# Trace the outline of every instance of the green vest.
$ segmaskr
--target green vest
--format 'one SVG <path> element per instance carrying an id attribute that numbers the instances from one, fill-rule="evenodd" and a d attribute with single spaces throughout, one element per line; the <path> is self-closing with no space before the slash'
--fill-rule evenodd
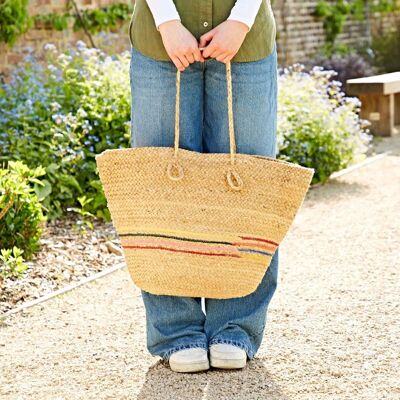
<path id="1" fill-rule="evenodd" d="M 201 35 L 207 32 L 227 19 L 236 0 L 174 0 L 175 5 L 180 16 L 182 24 L 193 34 L 198 41 Z M 143 54 L 147 56 L 158 60 L 171 61 L 163 45 L 161 34 L 157 29 L 151 11 L 148 6 L 146 0 L 136 0 L 130 22 L 129 27 L 129 35 L 131 46 L 135 48 Z M 270 2 L 270 0 L 263 0 L 254 22 L 250 30 L 247 34 L 239 50 L 231 61 L 255 61 L 267 56 L 272 52 L 276 35 L 276 25 Z"/>

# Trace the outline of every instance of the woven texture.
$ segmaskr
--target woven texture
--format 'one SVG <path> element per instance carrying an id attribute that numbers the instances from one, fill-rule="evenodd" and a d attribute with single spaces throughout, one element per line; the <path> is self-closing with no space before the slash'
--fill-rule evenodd
<path id="1" fill-rule="evenodd" d="M 140 147 L 106 150 L 96 156 L 97 165 L 113 224 L 118 233 L 129 272 L 134 283 L 144 290 L 154 294 L 215 298 L 229 298 L 245 296 L 256 289 L 270 264 L 272 256 L 287 233 L 304 199 L 315 169 L 265 156 L 244 154 L 236 154 L 233 125 L 232 104 L 231 65 L 227 63 L 228 118 L 230 141 L 230 153 L 203 153 L 179 148 L 179 107 L 180 71 L 177 70 L 176 89 L 175 142 L 174 147 Z"/>

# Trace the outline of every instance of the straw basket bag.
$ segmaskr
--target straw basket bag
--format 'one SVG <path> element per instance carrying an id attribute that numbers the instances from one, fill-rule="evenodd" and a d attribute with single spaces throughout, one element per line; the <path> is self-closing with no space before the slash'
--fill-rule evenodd
<path id="1" fill-rule="evenodd" d="M 233 121 L 232 98 L 231 65 L 229 61 L 226 65 L 230 146 L 230 153 L 203 153 L 179 148 L 179 121 L 180 71 L 177 70 L 176 83 L 175 139 L 174 147 L 134 147 L 122 149 L 108 149 L 96 155 L 96 162 L 114 227 L 120 239 L 125 260 L 132 280 L 139 288 L 154 294 L 214 298 L 225 298 L 242 297 L 254 291 L 261 281 L 277 248 L 289 229 L 297 212 L 302 204 L 315 170 L 271 157 L 236 153 Z"/>

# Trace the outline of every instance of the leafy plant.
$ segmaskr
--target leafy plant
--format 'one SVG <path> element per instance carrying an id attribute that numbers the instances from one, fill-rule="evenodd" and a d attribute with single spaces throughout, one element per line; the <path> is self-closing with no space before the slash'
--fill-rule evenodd
<path id="1" fill-rule="evenodd" d="M 89 210 L 88 212 L 89 204 L 95 199 L 91 198 L 87 198 L 86 196 L 81 196 L 77 198 L 80 205 L 80 207 L 72 207 L 67 209 L 67 211 L 71 211 L 75 212 L 81 216 L 82 218 L 77 224 L 79 228 L 81 233 L 85 233 L 86 232 L 85 225 L 89 227 L 91 229 L 93 229 L 93 224 L 91 220 L 88 218 L 92 218 L 95 217 Z"/>
<path id="2" fill-rule="evenodd" d="M 316 16 L 322 18 L 325 35 L 326 42 L 331 45 L 333 45 L 335 41 L 337 36 L 343 31 L 343 27 L 346 20 L 348 16 L 351 12 L 352 8 L 349 2 L 345 0 L 339 0 L 332 4 L 327 2 L 323 0 L 319 0 L 316 6 L 314 14 Z"/>
<path id="3" fill-rule="evenodd" d="M 19 249 L 19 248 L 15 246 L 11 249 L 0 249 L 0 281 L 7 278 L 21 278 L 24 272 L 28 269 L 28 265 L 24 263 L 24 260 L 22 256 L 23 250 Z"/>
<path id="4" fill-rule="evenodd" d="M 88 49 L 83 42 L 78 42 L 76 46 L 63 53 L 58 51 L 54 45 L 48 44 L 45 48 L 45 65 L 40 64 L 32 55 L 13 71 L 12 80 L 0 86 L 0 106 L 3 112 L 0 118 L 0 145 L 2 152 L 0 159 L 22 160 L 29 166 L 43 165 L 47 175 L 41 179 L 43 186 L 36 185 L 36 189 L 47 216 L 51 219 L 62 216 L 68 207 L 81 207 L 78 198 L 84 195 L 91 201 L 85 204 L 85 209 L 97 217 L 109 220 L 110 216 L 97 172 L 95 155 L 108 148 L 128 147 L 130 135 L 130 106 L 129 65 L 130 55 L 129 51 L 110 57 L 98 49 Z"/>
<path id="5" fill-rule="evenodd" d="M 119 21 L 125 21 L 129 19 L 131 15 L 132 10 L 130 5 L 123 3 L 119 3 L 117 4 L 112 4 L 108 6 L 102 8 L 92 9 L 88 9 L 84 10 L 80 13 L 82 18 L 75 17 L 73 28 L 75 31 L 83 28 L 84 23 L 89 32 L 94 33 L 94 32 L 116 27 Z"/>
<path id="6" fill-rule="evenodd" d="M 43 24 L 47 28 L 56 29 L 54 30 L 61 31 L 67 29 L 70 16 L 69 13 L 58 13 L 52 12 L 45 14 L 38 14 L 33 17 L 36 24 Z"/>
<path id="7" fill-rule="evenodd" d="M 71 0 L 67 1 L 66 12 L 62 13 L 52 12 L 45 14 L 38 14 L 33 17 L 29 15 L 28 10 L 29 0 L 0 0 L 0 42 L 4 42 L 12 46 L 20 35 L 28 31 L 35 24 L 43 24 L 47 28 L 54 29 L 60 31 L 67 29 L 69 24 L 69 20 L 73 18 L 73 29 L 76 31 L 86 28 L 91 33 L 116 27 L 118 22 L 130 20 L 129 19 L 133 10 L 130 4 L 122 3 L 116 3 L 97 9 L 91 9 L 71 11 L 73 5 Z"/>
<path id="8" fill-rule="evenodd" d="M 27 7 L 28 5 L 28 0 L 2 0 L 0 3 L 0 41 L 8 44 L 12 46 L 20 35 L 26 32 L 32 25 L 32 20 L 29 15 Z"/>
<path id="9" fill-rule="evenodd" d="M 278 137 L 278 152 L 277 157 L 306 166 L 316 168 L 312 183 L 325 182 L 333 172 L 346 167 L 351 163 L 365 158 L 365 153 L 368 149 L 372 138 L 367 129 L 367 122 L 359 118 L 360 101 L 356 98 L 346 97 L 342 91 L 340 82 L 330 79 L 335 75 L 335 71 L 326 71 L 319 67 L 315 67 L 309 72 L 305 72 L 303 65 L 297 64 L 280 71 L 279 78 Z"/>
<path id="10" fill-rule="evenodd" d="M 382 73 L 389 72 L 393 72 L 400 71 L 400 27 L 397 25 L 394 29 L 374 38 L 371 46 L 373 50 L 374 54 L 374 63 Z"/>
<path id="11" fill-rule="evenodd" d="M 44 174 L 45 170 L 40 166 L 32 169 L 20 161 L 9 161 L 7 168 L 0 168 L 0 249 L 3 248 L 9 249 L 15 246 L 24 251 L 27 259 L 30 259 L 35 252 L 39 249 L 39 241 L 42 231 L 42 222 L 46 220 L 42 212 L 42 208 L 37 195 L 34 190 L 34 184 L 43 185 L 38 177 Z"/>
<path id="12" fill-rule="evenodd" d="M 370 13 L 385 13 L 397 11 L 400 6 L 398 0 L 337 0 L 334 2 L 329 2 L 325 0 L 319 0 L 313 13 L 313 15 L 322 20 L 325 34 L 325 42 L 324 51 L 326 55 L 331 55 L 336 52 L 344 53 L 348 51 L 347 46 L 337 45 L 336 40 L 339 34 L 343 31 L 344 25 L 348 18 L 351 17 L 359 21 L 369 18 Z"/>

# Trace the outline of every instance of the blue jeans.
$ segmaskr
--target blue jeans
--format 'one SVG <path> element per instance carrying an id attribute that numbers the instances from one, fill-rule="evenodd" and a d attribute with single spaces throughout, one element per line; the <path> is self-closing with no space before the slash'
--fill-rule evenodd
<path id="1" fill-rule="evenodd" d="M 209 345 L 216 343 L 226 343 L 235 345 L 245 350 L 249 359 L 254 357 L 261 343 L 266 323 L 268 305 L 277 287 L 278 261 L 278 247 L 258 288 L 252 293 L 244 297 L 225 299 L 205 299 L 205 315 L 202 310 L 200 298 L 152 294 L 141 290 L 146 313 L 147 347 L 150 353 L 167 360 L 172 353 L 185 348 L 200 347 L 207 349 Z M 226 65 L 214 59 L 208 59 L 204 63 L 194 62 L 181 73 L 180 120 L 180 148 L 201 152 L 230 153 L 229 142 L 226 75 Z M 231 68 L 232 82 L 234 126 L 237 152 L 276 157 L 277 79 L 277 56 L 275 47 L 272 53 L 263 59 L 251 62 L 232 62 Z M 131 47 L 130 81 L 132 98 L 131 119 L 131 146 L 174 146 L 174 139 L 176 80 L 176 68 L 172 61 L 161 61 L 150 58 Z"/>

